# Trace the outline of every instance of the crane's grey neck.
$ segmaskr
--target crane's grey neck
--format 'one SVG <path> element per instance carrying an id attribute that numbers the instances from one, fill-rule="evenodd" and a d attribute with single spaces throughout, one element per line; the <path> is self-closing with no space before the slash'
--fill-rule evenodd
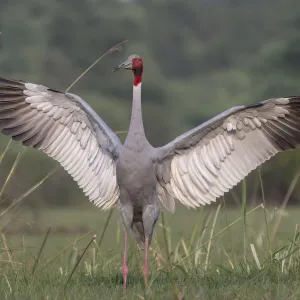
<path id="1" fill-rule="evenodd" d="M 127 139 L 128 138 L 134 136 L 138 138 L 145 137 L 143 122 L 142 115 L 141 94 L 141 84 L 143 83 L 140 83 L 135 86 L 134 84 L 133 87 L 133 92 L 132 111 L 131 118 L 128 135 Z"/>

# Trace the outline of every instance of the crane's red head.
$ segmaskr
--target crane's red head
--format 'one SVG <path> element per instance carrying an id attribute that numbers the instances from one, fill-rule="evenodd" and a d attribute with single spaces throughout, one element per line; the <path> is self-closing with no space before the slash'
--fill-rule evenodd
<path id="1" fill-rule="evenodd" d="M 132 70 L 132 71 L 134 75 L 134 86 L 136 86 L 141 83 L 142 79 L 143 67 L 143 63 L 142 58 L 136 55 L 130 55 L 126 61 L 122 63 L 112 71 L 117 71 L 121 69 L 123 69 Z"/>

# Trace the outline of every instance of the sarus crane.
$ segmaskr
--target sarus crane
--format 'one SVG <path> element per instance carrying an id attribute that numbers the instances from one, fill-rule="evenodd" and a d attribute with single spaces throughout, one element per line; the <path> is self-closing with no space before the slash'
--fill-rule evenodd
<path id="1" fill-rule="evenodd" d="M 128 270 L 126 259 L 128 231 L 132 232 L 136 240 L 144 249 L 144 259 L 143 274 L 146 285 L 148 276 L 148 248 L 151 242 L 154 227 L 159 217 L 161 206 L 174 213 L 176 199 L 186 206 L 194 208 L 211 203 L 228 191 L 258 166 L 279 152 L 300 147 L 300 97 L 296 96 L 270 99 L 256 104 L 237 106 L 230 109 L 178 137 L 163 147 L 153 148 L 146 138 L 143 125 L 141 101 L 143 62 L 139 56 L 131 55 L 128 59 L 117 67 L 113 71 L 124 69 L 133 71 L 133 92 L 131 120 L 127 137 L 123 145 L 117 136 L 84 100 L 75 94 L 61 92 L 36 84 L 0 78 L 0 126 L 1 132 L 24 144 L 40 150 L 59 162 L 78 184 L 90 201 L 102 209 L 108 209 L 118 205 L 124 229 L 124 258 L 122 267 L 123 281 L 123 288 L 126 289 Z"/>

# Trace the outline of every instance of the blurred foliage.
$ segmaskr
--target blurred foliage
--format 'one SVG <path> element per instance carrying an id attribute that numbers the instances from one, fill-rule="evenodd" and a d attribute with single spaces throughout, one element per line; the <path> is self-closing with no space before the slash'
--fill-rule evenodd
<path id="1" fill-rule="evenodd" d="M 65 90 L 72 81 L 105 51 L 118 42 L 129 39 L 124 52 L 108 56 L 71 90 L 83 97 L 114 130 L 127 130 L 129 121 L 131 105 L 131 75 L 125 72 L 115 74 L 110 71 L 132 52 L 144 57 L 145 67 L 143 94 L 145 127 L 148 138 L 153 145 L 162 145 L 178 135 L 222 111 L 236 105 L 256 102 L 272 97 L 300 94 L 300 70 L 300 2 L 295 0 L 239 0 L 207 1 L 185 0 L 122 1 L 112 0 L 67 0 L 63 1 L 13 0 L 0 0 L 0 75 L 43 84 L 56 89 Z M 279 155 L 263 166 L 263 177 L 266 188 L 266 196 L 274 200 L 285 193 L 295 171 L 299 169 L 299 150 L 292 153 Z M 52 168 L 55 163 L 36 150 L 28 150 L 14 176 L 14 182 L 7 191 L 8 197 L 23 191 L 37 181 Z M 34 203 L 42 197 L 49 203 L 71 203 L 84 197 L 61 168 L 42 188 L 26 201 Z M 4 179 L 20 146 L 15 144 L 1 169 L 0 180 Z M 7 139 L 1 136 L 0 151 L 4 150 Z M 258 181 L 253 175 L 248 181 Z"/>

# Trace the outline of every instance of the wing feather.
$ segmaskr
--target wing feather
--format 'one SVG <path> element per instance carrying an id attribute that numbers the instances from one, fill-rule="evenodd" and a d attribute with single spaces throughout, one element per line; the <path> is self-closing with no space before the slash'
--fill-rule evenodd
<path id="1" fill-rule="evenodd" d="M 300 147 L 300 97 L 271 99 L 251 106 L 242 106 L 233 108 L 177 138 L 166 146 L 156 149 L 155 161 L 159 192 L 158 196 L 160 200 L 170 211 L 174 211 L 174 203 L 169 204 L 166 194 L 178 200 L 184 205 L 195 208 L 202 205 L 211 203 L 228 191 L 261 164 L 279 152 Z"/>
<path id="2" fill-rule="evenodd" d="M 97 114 L 80 98 L 73 94 L 57 92 L 44 86 L 0 78 L 0 129 L 2 133 L 8 135 L 27 146 L 31 146 L 41 150 L 49 156 L 58 161 L 73 178 L 93 203 L 105 209 L 114 206 L 119 197 L 119 191 L 114 170 L 116 161 L 121 144 L 117 137 Z"/>

